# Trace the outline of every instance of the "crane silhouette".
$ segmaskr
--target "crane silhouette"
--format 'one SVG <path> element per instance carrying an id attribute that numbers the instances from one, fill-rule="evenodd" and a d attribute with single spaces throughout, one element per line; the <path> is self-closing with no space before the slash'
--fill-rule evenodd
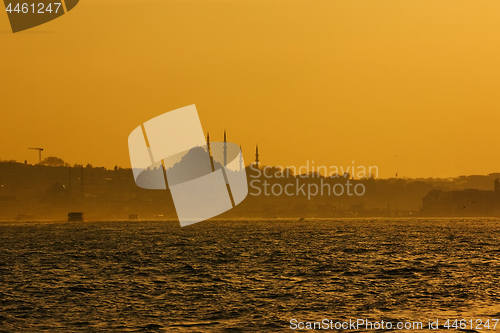
<path id="1" fill-rule="evenodd" d="M 41 164 L 41 152 L 45 149 L 41 148 L 27 148 L 33 150 L 38 150 L 39 152 L 39 164 Z"/>

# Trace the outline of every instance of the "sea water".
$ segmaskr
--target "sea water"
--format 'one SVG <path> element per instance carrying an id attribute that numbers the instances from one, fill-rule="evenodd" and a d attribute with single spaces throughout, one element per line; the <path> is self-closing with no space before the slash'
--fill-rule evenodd
<path id="1" fill-rule="evenodd" d="M 448 319 L 500 319 L 500 219 L 305 219 L 301 220 L 266 220 L 208 221 L 181 228 L 177 222 L 148 221 L 120 222 L 0 222 L 0 332 L 204 332 L 247 331 L 264 332 L 291 331 L 291 321 L 304 322 L 363 320 L 398 322 L 440 320 L 440 326 Z"/>

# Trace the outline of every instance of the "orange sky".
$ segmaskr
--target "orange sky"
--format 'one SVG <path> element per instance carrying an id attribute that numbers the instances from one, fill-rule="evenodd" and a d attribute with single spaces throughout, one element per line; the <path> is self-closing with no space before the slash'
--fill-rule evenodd
<path id="1" fill-rule="evenodd" d="M 11 34 L 6 13 L 0 15 L 0 42 L 2 53 L 0 68 L 1 114 L 0 133 L 0 158 L 36 163 L 39 155 L 27 147 L 44 147 L 44 156 L 57 156 L 71 163 L 90 163 L 101 166 L 130 166 L 127 144 L 128 134 L 141 123 L 162 113 L 196 103 L 204 130 L 209 129 L 214 141 L 221 140 L 223 129 L 227 128 L 229 141 L 242 144 L 246 162 L 253 160 L 254 145 L 258 141 L 263 165 L 301 166 L 311 159 L 317 165 L 376 165 L 382 177 L 439 177 L 500 172 L 500 154 L 497 149 L 500 126 L 500 7 L 499 1 L 429 0 L 303 0 L 159 1 L 145 0 L 82 0 L 74 10 L 58 19 L 25 32 Z"/>

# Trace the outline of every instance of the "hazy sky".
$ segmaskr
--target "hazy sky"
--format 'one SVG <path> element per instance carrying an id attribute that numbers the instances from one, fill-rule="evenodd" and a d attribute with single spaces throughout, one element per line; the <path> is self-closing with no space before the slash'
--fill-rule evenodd
<path id="1" fill-rule="evenodd" d="M 246 163 L 254 159 L 254 146 L 258 142 L 263 165 L 302 166 L 309 160 L 319 165 L 377 165 L 382 177 L 430 177 L 445 177 L 466 174 L 483 174 L 500 171 L 500 153 L 498 149 L 500 126 L 500 1 L 440 0 L 321 0 L 178 1 L 118 0 L 82 0 L 76 8 L 57 20 L 18 34 L 11 34 L 6 13 L 0 15 L 0 42 L 2 53 L 0 68 L 1 114 L 0 158 L 36 163 L 39 155 L 27 147 L 44 147 L 44 156 L 57 156 L 72 164 L 83 163 L 109 167 L 130 167 L 127 140 L 129 133 L 140 124 L 162 113 L 196 103 L 204 130 L 210 130 L 212 140 L 221 141 L 224 128 L 228 130 L 228 140 L 242 145 Z"/>

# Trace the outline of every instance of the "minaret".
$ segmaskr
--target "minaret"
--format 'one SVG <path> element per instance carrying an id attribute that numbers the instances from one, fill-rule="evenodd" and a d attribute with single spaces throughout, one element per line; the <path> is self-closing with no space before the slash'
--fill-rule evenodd
<path id="1" fill-rule="evenodd" d="M 215 171 L 214 166 L 213 159 L 211 155 L 210 146 L 209 133 L 207 130 L 207 152 L 209 156 L 212 170 L 212 172 Z"/>
<path id="2" fill-rule="evenodd" d="M 255 158 L 256 156 L 255 163 L 258 169 L 259 165 L 259 158 L 258 145 L 256 145 L 256 151 Z"/>
<path id="3" fill-rule="evenodd" d="M 242 171 L 243 167 L 243 161 L 242 152 L 242 148 L 240 144 L 240 149 L 239 164 L 239 171 Z"/>
<path id="4" fill-rule="evenodd" d="M 210 157 L 211 155 L 210 148 L 210 144 L 209 133 L 207 130 L 207 152 L 209 155 Z"/>
<path id="5" fill-rule="evenodd" d="M 224 129 L 224 143 L 223 141 L 224 145 L 223 147 L 224 159 L 224 166 L 228 165 L 227 164 L 227 143 L 226 136 L 226 132 Z"/>

